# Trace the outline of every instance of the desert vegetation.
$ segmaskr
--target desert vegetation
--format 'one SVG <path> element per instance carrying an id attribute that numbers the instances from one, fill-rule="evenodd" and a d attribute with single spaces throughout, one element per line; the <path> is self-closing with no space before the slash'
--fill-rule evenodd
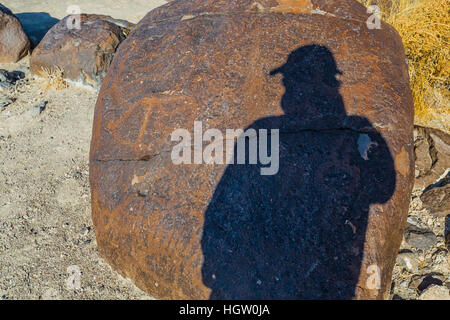
<path id="1" fill-rule="evenodd" d="M 450 33 L 450 2 L 446 0 L 358 0 L 365 5 L 377 5 L 381 8 L 382 19 L 393 26 L 399 33 L 402 38 L 408 60 L 411 86 L 415 107 L 416 124 L 433 126 L 433 120 L 440 122 L 444 129 L 449 130 L 450 98 L 450 47 L 448 42 Z"/>

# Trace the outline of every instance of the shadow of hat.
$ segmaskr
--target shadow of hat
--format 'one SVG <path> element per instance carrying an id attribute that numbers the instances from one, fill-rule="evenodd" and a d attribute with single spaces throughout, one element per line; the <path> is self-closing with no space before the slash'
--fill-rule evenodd
<path id="1" fill-rule="evenodd" d="M 304 46 L 292 52 L 289 56 L 285 64 L 273 70 L 268 73 L 272 76 L 280 73 L 286 76 L 287 75 L 310 74 L 318 73 L 330 75 L 343 74 L 337 67 L 337 65 L 332 53 L 328 48 L 318 45 L 307 45 L 309 46 Z"/>

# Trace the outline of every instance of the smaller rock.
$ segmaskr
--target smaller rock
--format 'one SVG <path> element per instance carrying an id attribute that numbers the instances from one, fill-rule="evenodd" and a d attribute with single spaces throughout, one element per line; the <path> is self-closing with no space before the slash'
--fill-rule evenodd
<path id="1" fill-rule="evenodd" d="M 399 282 L 401 283 L 393 283 L 392 286 L 392 300 L 412 300 L 417 298 L 417 289 L 410 287 L 408 281 L 406 280 L 404 281 Z"/>
<path id="2" fill-rule="evenodd" d="M 126 24 L 121 20 L 116 20 L 108 16 L 88 14 L 80 14 L 81 25 L 80 29 L 69 29 L 66 21 L 72 17 L 69 16 L 60 21 L 52 27 L 32 53 L 30 61 L 30 69 L 32 73 L 39 76 L 45 75 L 45 70 L 52 71 L 57 70 L 61 70 L 65 79 L 83 83 L 96 88 L 100 86 L 113 59 L 115 52 L 119 45 L 126 37 L 128 29 L 120 26 Z"/>
<path id="3" fill-rule="evenodd" d="M 17 82 L 17 81 L 25 78 L 25 73 L 20 71 L 16 71 L 8 72 L 7 70 L 1 69 L 0 70 L 0 91 L 5 91 L 7 90 Z"/>
<path id="4" fill-rule="evenodd" d="M 438 272 L 443 272 L 441 273 L 446 274 L 450 275 L 450 256 L 448 250 L 444 248 L 438 248 L 431 256 L 431 262 L 430 262 L 432 270 Z"/>
<path id="5" fill-rule="evenodd" d="M 448 288 L 444 286 L 434 285 L 432 285 L 425 289 L 419 297 L 419 300 L 450 300 L 450 293 Z"/>
<path id="6" fill-rule="evenodd" d="M 150 188 L 148 184 L 146 183 L 141 183 L 138 187 L 138 195 L 142 197 L 146 197 L 148 196 L 150 192 Z"/>
<path id="7" fill-rule="evenodd" d="M 9 97 L 5 97 L 7 96 L 3 97 L 0 97 L 0 109 L 4 108 L 9 105 L 13 102 L 15 101 L 15 100 Z"/>
<path id="8" fill-rule="evenodd" d="M 91 227 L 90 226 L 86 226 L 84 224 L 80 231 L 81 236 L 87 236 L 91 230 Z"/>
<path id="9" fill-rule="evenodd" d="M 80 179 L 84 176 L 83 175 L 81 172 L 77 171 L 73 174 L 73 177 L 76 179 Z"/>
<path id="10" fill-rule="evenodd" d="M 30 47 L 30 42 L 23 29 L 22 25 L 16 16 L 14 16 L 10 10 L 3 6 L 0 6 L 0 62 L 4 62 L 6 63 L 18 61 L 29 53 Z"/>
<path id="11" fill-rule="evenodd" d="M 446 171 L 450 166 L 450 135 L 442 131 L 435 129 L 416 126 L 414 132 L 415 171 L 416 173 L 415 188 L 419 189 L 423 189 L 436 182 Z"/>
<path id="12" fill-rule="evenodd" d="M 450 213 L 450 183 L 440 187 L 436 187 L 426 190 L 420 197 L 424 207 L 429 210 L 430 214 L 436 217 L 444 217 Z"/>
<path id="13" fill-rule="evenodd" d="M 431 248 L 435 245 L 436 245 L 438 241 L 436 235 L 432 232 L 426 232 L 410 231 L 405 234 L 405 240 L 411 247 L 425 251 L 429 250 Z"/>
<path id="14" fill-rule="evenodd" d="M 411 230 L 417 231 L 421 231 L 425 232 L 430 230 L 429 229 L 427 225 L 420 219 L 422 218 L 415 216 L 411 215 L 407 217 L 406 231 Z"/>
<path id="15" fill-rule="evenodd" d="M 404 267 L 410 272 L 412 273 L 417 272 L 418 268 L 418 262 L 417 255 L 412 252 L 402 252 L 404 253 L 400 253 L 397 257 L 397 262 Z"/>
<path id="16" fill-rule="evenodd" d="M 430 130 L 429 134 L 433 141 L 434 145 L 434 147 L 438 153 L 439 154 L 444 154 L 448 156 L 450 156 L 450 135 L 442 131 L 435 129 L 431 129 L 433 130 Z"/>
<path id="17" fill-rule="evenodd" d="M 17 81 L 25 78 L 25 73 L 21 71 L 17 70 L 16 71 L 8 72 L 7 70 L 1 69 L 0 70 L 0 82 L 8 82 L 13 84 Z"/>
<path id="18" fill-rule="evenodd" d="M 430 229 L 419 217 L 415 216 L 408 216 L 407 221 L 406 230 L 404 234 L 404 239 L 408 245 L 414 248 L 419 249 L 426 251 L 436 244 L 438 241 L 436 236 Z"/>
<path id="19" fill-rule="evenodd" d="M 429 286 L 434 285 L 442 285 L 446 277 L 439 273 L 428 273 L 430 274 L 422 275 L 417 275 L 412 277 L 412 280 L 410 284 L 420 293 L 427 289 Z"/>
<path id="20" fill-rule="evenodd" d="M 6 91 L 13 85 L 10 82 L 0 82 L 0 91 Z"/>
<path id="21" fill-rule="evenodd" d="M 9 82 L 8 79 L 8 71 L 3 69 L 0 69 L 0 82 Z"/>
<path id="22" fill-rule="evenodd" d="M 89 239 L 85 241 L 80 244 L 80 247 L 82 247 L 90 244 L 91 242 L 91 240 Z"/>
<path id="23" fill-rule="evenodd" d="M 418 176 L 424 176 L 429 173 L 433 163 L 434 159 L 435 153 L 431 152 L 430 151 L 432 144 L 431 140 L 428 133 L 427 128 L 415 127 L 414 130 L 414 134 L 415 146 L 414 150 L 416 159 L 415 164 L 416 169 L 418 172 Z"/>
<path id="24" fill-rule="evenodd" d="M 17 81 L 25 78 L 25 73 L 21 71 L 17 70 L 10 72 L 7 73 L 8 79 L 10 82 L 15 83 Z"/>
<path id="25" fill-rule="evenodd" d="M 48 101 L 43 101 L 45 102 L 42 102 L 39 104 L 33 107 L 39 110 L 40 112 L 40 113 L 44 111 L 48 103 Z"/>
<path id="26" fill-rule="evenodd" d="M 37 116 L 45 110 L 46 106 L 48 103 L 48 101 L 45 101 L 39 104 L 34 106 L 27 110 L 25 114 L 28 115 L 33 116 Z"/>

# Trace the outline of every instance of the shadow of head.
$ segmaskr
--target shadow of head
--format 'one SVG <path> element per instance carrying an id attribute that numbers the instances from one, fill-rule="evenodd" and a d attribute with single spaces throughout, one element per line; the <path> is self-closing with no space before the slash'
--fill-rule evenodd
<path id="1" fill-rule="evenodd" d="M 386 142 L 365 117 L 346 115 L 344 102 L 339 92 L 340 83 L 336 76 L 341 74 L 330 50 L 324 46 L 310 45 L 298 48 L 289 55 L 284 65 L 272 71 L 271 75 L 282 74 L 285 92 L 281 100 L 281 106 L 285 114 L 257 119 L 246 129 L 279 129 L 279 169 L 275 175 L 261 176 L 262 162 L 228 165 L 217 186 L 205 212 L 201 245 L 204 257 L 202 272 L 204 284 L 212 289 L 210 299 L 351 299 L 355 294 L 362 266 L 368 221 L 371 205 L 388 202 L 395 189 L 396 174 L 392 157 Z M 349 123 L 364 127 L 367 131 L 346 127 Z"/>
<path id="2" fill-rule="evenodd" d="M 324 46 L 312 44 L 312 45 L 303 46 L 292 52 L 284 65 L 271 71 L 270 75 L 282 74 L 285 92 L 281 106 L 285 114 L 302 113 L 304 117 L 319 112 L 345 115 L 345 109 L 338 91 L 341 83 L 336 77 L 343 74 L 339 69 L 331 51 Z"/>

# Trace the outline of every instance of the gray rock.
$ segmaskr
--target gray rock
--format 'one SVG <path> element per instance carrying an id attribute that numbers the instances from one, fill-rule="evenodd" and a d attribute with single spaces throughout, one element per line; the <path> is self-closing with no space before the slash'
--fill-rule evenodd
<path id="1" fill-rule="evenodd" d="M 415 216 L 409 216 L 407 219 L 406 231 L 405 232 L 404 237 L 407 244 L 414 248 L 424 250 L 426 251 L 436 244 L 438 240 L 436 236 L 430 229 L 419 217 Z"/>
<path id="2" fill-rule="evenodd" d="M 422 218 L 415 216 L 411 215 L 407 217 L 406 231 L 412 231 L 410 230 L 426 232 L 430 230 L 426 224 L 420 219 Z"/>
<path id="3" fill-rule="evenodd" d="M 418 268 L 418 261 L 417 256 L 415 253 L 411 252 L 402 252 L 404 253 L 400 253 L 397 257 L 397 262 L 404 267 L 410 272 L 412 273 L 417 272 Z"/>
<path id="4" fill-rule="evenodd" d="M 439 286 L 443 285 L 443 284 L 446 279 L 445 275 L 444 275 L 440 273 L 433 272 L 431 273 L 425 274 L 421 274 L 413 275 L 410 282 L 409 286 L 420 294 L 428 288 L 433 285 L 437 285 Z"/>
<path id="5" fill-rule="evenodd" d="M 419 296 L 419 300 L 450 300 L 450 293 L 448 288 L 444 286 L 434 285 L 432 285 L 422 292 L 423 293 Z"/>
<path id="6" fill-rule="evenodd" d="M 25 73 L 21 71 L 17 70 L 17 71 L 8 72 L 7 70 L 1 69 L 0 70 L 0 89 L 1 91 L 5 91 L 15 84 L 18 80 L 26 78 L 25 77 Z"/>
<path id="7" fill-rule="evenodd" d="M 3 92 L 8 90 L 12 85 L 11 83 L 7 82 L 0 82 L 0 91 L 4 91 Z"/>
<path id="8" fill-rule="evenodd" d="M 409 245 L 414 248 L 426 251 L 433 247 L 433 246 L 437 244 L 438 241 L 436 235 L 432 232 L 431 231 L 427 232 L 422 232 L 413 230 L 409 230 L 405 235 L 405 240 L 408 244 Z"/>
<path id="9" fill-rule="evenodd" d="M 0 69 L 0 82 L 7 82 L 8 80 L 8 71 L 3 69 Z"/>
<path id="10" fill-rule="evenodd" d="M 32 107 L 25 112 L 26 115 L 35 116 L 37 116 L 44 111 L 48 102 L 49 101 L 45 101 L 41 103 Z"/>
<path id="11" fill-rule="evenodd" d="M 0 97 L 0 109 L 4 108 L 9 105 L 13 102 L 14 102 L 14 99 L 7 97 Z"/>
<path id="12" fill-rule="evenodd" d="M 25 78 L 25 73 L 21 71 L 17 70 L 11 72 L 7 72 L 8 81 L 14 84 L 17 81 Z"/>

